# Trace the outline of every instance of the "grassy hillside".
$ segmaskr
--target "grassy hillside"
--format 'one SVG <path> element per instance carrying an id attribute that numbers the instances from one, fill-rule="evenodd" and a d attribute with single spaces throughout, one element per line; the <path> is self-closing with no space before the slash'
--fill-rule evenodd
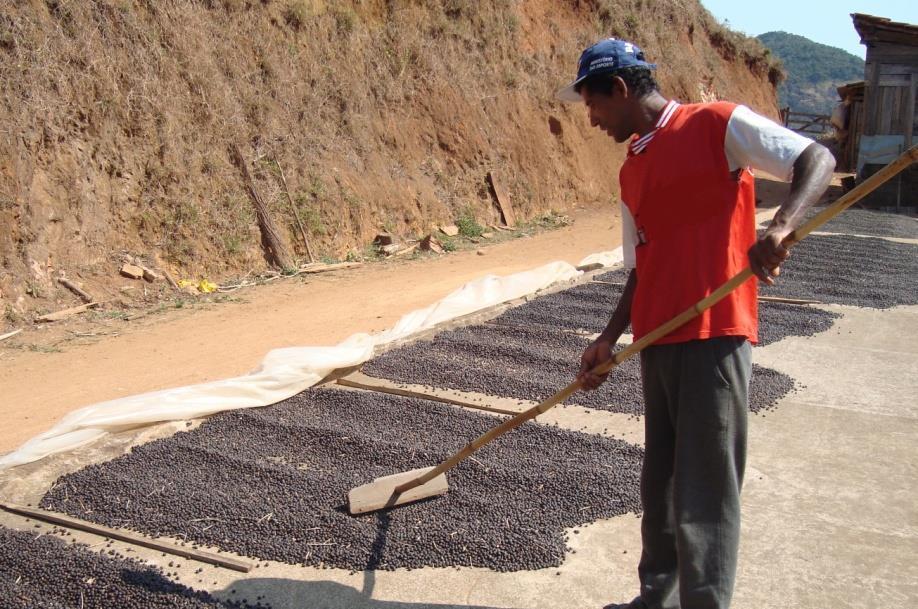
<path id="1" fill-rule="evenodd" d="M 55 281 L 62 271 L 100 298 L 125 302 L 141 291 L 123 291 L 117 268 L 126 254 L 180 277 L 226 278 L 266 268 L 249 185 L 233 155 L 240 149 L 255 188 L 295 259 L 306 256 L 293 211 L 297 211 L 318 255 L 327 259 L 359 258 L 380 228 L 402 237 L 423 236 L 433 225 L 469 216 L 485 224 L 498 220 L 487 181 L 488 172 L 497 169 L 521 219 L 579 204 L 608 203 L 616 194 L 616 174 L 624 152 L 589 127 L 582 107 L 555 102 L 554 90 L 571 79 L 581 48 L 605 35 L 632 38 L 660 65 L 659 76 L 666 93 L 688 102 L 724 96 L 776 116 L 774 86 L 780 76 L 759 42 L 719 26 L 696 0 L 589 0 L 500 0 L 484 3 L 438 0 L 394 2 L 382 0 L 29 0 L 0 6 L 0 240 L 0 307 L 9 322 L 74 303 L 74 297 Z"/>
<path id="2" fill-rule="evenodd" d="M 836 88 L 843 84 L 864 79 L 864 60 L 841 49 L 817 43 L 804 37 L 784 32 L 768 32 L 757 37 L 783 64 L 787 77 L 778 89 L 781 107 L 790 107 L 793 111 L 830 114 L 838 99 Z"/>

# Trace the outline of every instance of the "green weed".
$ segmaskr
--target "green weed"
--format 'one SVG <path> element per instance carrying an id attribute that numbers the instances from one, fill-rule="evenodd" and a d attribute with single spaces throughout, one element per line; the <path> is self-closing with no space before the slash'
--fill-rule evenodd
<path id="1" fill-rule="evenodd" d="M 470 238 L 480 237 L 484 230 L 484 229 L 476 220 L 470 208 L 466 208 L 457 220 L 457 226 L 461 235 Z"/>

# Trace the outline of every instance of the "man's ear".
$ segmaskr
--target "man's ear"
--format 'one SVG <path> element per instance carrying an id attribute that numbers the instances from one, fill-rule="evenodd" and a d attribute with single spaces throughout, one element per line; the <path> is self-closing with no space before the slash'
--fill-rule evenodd
<path id="1" fill-rule="evenodd" d="M 630 92 L 627 84 L 620 76 L 612 75 L 613 93 L 617 93 L 621 95 L 623 99 L 627 99 L 630 95 Z"/>

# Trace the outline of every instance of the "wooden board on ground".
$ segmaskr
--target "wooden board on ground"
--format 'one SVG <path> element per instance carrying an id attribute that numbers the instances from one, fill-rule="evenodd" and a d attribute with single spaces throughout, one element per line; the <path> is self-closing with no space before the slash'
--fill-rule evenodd
<path id="1" fill-rule="evenodd" d="M 40 317 L 36 318 L 36 322 L 52 322 L 62 320 L 83 312 L 100 304 L 99 302 L 93 302 L 82 305 L 47 314 Z"/>
<path id="2" fill-rule="evenodd" d="M 488 175 L 498 206 L 506 226 L 511 227 L 516 224 L 515 216 L 509 195 L 504 188 L 496 171 L 490 171 Z"/>
<path id="3" fill-rule="evenodd" d="M 823 304 L 822 302 L 816 300 L 798 299 L 773 296 L 763 296 L 759 295 L 758 300 L 764 302 L 768 302 L 800 305 Z"/>
<path id="4" fill-rule="evenodd" d="M 342 378 L 337 378 L 337 383 L 341 386 L 385 393 L 398 396 L 428 400 L 466 408 L 476 409 L 499 414 L 516 415 L 516 411 L 478 404 L 468 401 L 454 399 L 392 386 L 388 381 L 367 376 L 361 373 L 355 373 Z"/>

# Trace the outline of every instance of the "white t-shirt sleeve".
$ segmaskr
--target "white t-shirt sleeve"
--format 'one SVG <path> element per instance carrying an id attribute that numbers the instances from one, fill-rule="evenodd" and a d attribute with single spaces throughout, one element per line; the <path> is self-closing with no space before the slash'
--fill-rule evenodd
<path id="1" fill-rule="evenodd" d="M 748 167 L 765 171 L 785 181 L 791 181 L 793 173 L 793 166 L 799 155 L 814 141 L 775 123 L 776 122 L 755 113 L 746 106 L 740 105 L 734 109 L 728 123 L 725 141 L 725 151 L 730 170 Z"/>
<path id="2" fill-rule="evenodd" d="M 630 211 L 625 203 L 621 201 L 622 235 L 623 265 L 625 269 L 634 269 L 636 265 L 636 255 L 635 250 L 638 240 L 636 224 Z"/>

